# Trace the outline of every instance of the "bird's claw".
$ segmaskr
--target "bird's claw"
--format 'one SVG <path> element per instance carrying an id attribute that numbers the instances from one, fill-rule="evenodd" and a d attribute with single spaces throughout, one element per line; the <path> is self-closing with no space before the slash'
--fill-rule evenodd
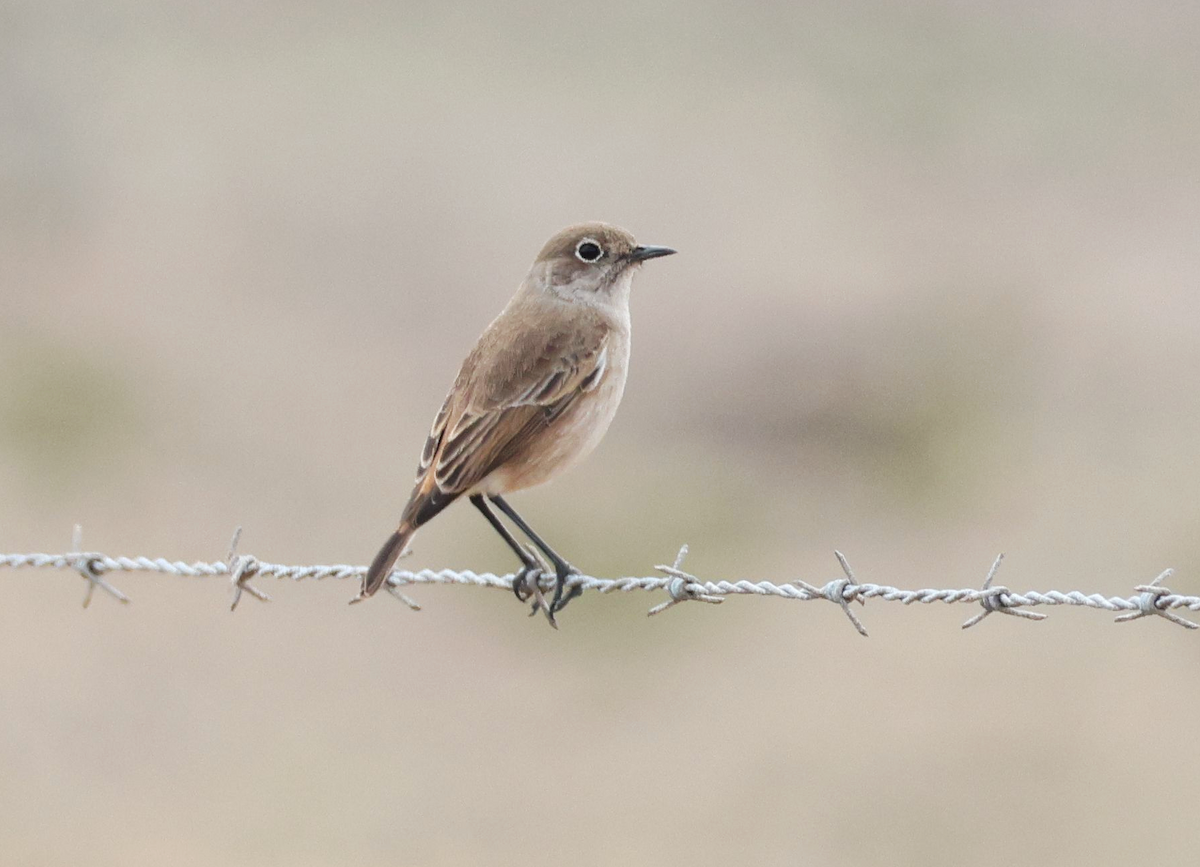
<path id="1" fill-rule="evenodd" d="M 538 565 L 526 565 L 517 572 L 512 583 L 512 588 L 515 596 L 521 602 L 528 602 L 534 593 L 534 588 L 538 587 L 543 571 Z"/>
<path id="2" fill-rule="evenodd" d="M 577 584 L 564 592 L 567 580 L 572 576 L 581 574 L 578 570 L 570 566 L 557 572 L 556 579 L 555 593 L 550 604 L 544 607 L 550 625 L 557 629 L 555 615 L 566 607 L 569 602 L 582 594 L 583 588 Z"/>
<path id="3" fill-rule="evenodd" d="M 557 629 L 555 615 L 566 607 L 569 602 L 583 593 L 583 588 L 577 584 L 566 590 L 566 583 L 571 576 L 581 574 L 578 570 L 568 564 L 554 570 L 542 557 L 540 552 L 531 546 L 526 549 L 528 558 L 523 566 L 514 577 L 512 587 L 515 596 L 522 602 L 530 602 L 529 616 L 534 616 L 540 611 L 544 611 L 551 626 Z M 541 578 L 554 573 L 556 579 L 554 595 L 548 603 L 541 589 Z"/>

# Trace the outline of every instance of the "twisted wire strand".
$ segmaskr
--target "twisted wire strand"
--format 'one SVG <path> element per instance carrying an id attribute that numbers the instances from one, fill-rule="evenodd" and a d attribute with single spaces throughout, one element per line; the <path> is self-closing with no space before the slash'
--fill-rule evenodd
<path id="1" fill-rule="evenodd" d="M 665 591 L 669 598 L 649 611 L 653 616 L 681 602 L 694 601 L 718 604 L 730 596 L 748 595 L 804 601 L 826 600 L 839 604 L 858 632 L 868 634 L 849 604 L 876 600 L 911 604 L 979 604 L 983 610 L 962 625 L 967 629 L 994 612 L 1041 620 L 1047 615 L 1020 610 L 1042 606 L 1075 606 L 1121 613 L 1118 622 L 1156 615 L 1192 630 L 1198 625 L 1171 612 L 1178 610 L 1200 611 L 1200 596 L 1174 593 L 1162 584 L 1172 573 L 1169 569 L 1149 583 L 1135 586 L 1136 594 L 1128 597 L 1059 590 L 1014 592 L 1003 586 L 991 586 L 1003 555 L 996 560 L 981 588 L 911 589 L 858 581 L 844 556 L 835 551 L 845 576 L 818 587 L 799 580 L 781 583 L 764 580 L 705 581 L 680 569 L 688 548 L 684 545 L 672 566 L 658 565 L 659 576 L 604 578 L 582 575 L 568 576 L 567 585 L 604 594 L 639 591 Z M 264 576 L 290 581 L 361 579 L 367 567 L 344 564 L 322 565 L 289 565 L 266 562 L 236 552 L 240 530 L 235 534 L 227 560 L 191 562 L 147 557 L 115 557 L 81 550 L 81 530 L 76 528 L 72 552 L 0 554 L 0 568 L 74 570 L 88 581 L 85 607 L 98 587 L 124 602 L 130 600 L 105 579 L 108 574 L 123 572 L 144 572 L 195 578 L 229 576 L 234 587 L 234 608 L 244 591 L 264 601 L 269 598 L 249 581 Z M 393 570 L 386 583 L 387 589 L 415 610 L 420 606 L 399 591 L 402 587 L 433 584 L 478 586 L 511 591 L 517 575 L 447 569 Z M 543 572 L 537 579 L 542 590 L 552 590 L 554 575 Z"/>

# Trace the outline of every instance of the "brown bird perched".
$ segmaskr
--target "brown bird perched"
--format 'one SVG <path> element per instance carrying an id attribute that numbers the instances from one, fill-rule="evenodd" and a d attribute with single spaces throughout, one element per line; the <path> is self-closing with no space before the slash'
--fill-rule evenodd
<path id="1" fill-rule="evenodd" d="M 577 586 L 563 598 L 566 579 L 579 572 L 545 543 L 502 497 L 506 494 L 543 483 L 579 461 L 594 449 L 610 425 L 624 392 L 630 348 L 629 299 L 633 277 L 643 261 L 675 253 L 671 248 L 638 244 L 628 232 L 609 224 L 594 222 L 571 226 L 554 235 L 544 246 L 511 301 L 483 333 L 465 360 L 432 426 L 418 465 L 416 483 L 397 527 L 373 560 L 355 602 L 375 594 L 416 531 L 463 494 L 484 516 L 522 562 L 513 590 L 523 602 L 535 595 L 534 610 L 541 606 L 553 626 L 556 613 L 581 591 Z M 489 501 L 509 518 L 554 565 L 556 581 L 552 602 L 545 604 L 538 587 L 542 567 L 531 551 L 522 546 L 489 506 Z"/>

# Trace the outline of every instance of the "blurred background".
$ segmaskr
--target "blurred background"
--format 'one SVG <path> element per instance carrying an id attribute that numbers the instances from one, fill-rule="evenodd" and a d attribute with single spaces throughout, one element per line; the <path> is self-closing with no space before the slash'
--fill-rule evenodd
<path id="1" fill-rule="evenodd" d="M 241 550 L 277 563 L 367 562 L 396 522 L 425 433 L 463 354 L 507 299 L 547 236 L 568 222 L 604 218 L 681 254 L 645 268 L 634 291 L 634 362 L 622 412 L 596 455 L 566 478 L 513 499 L 532 524 L 590 575 L 645 575 L 690 542 L 689 569 L 704 578 L 830 581 L 840 547 L 863 580 L 907 586 L 979 586 L 996 552 L 1009 554 L 997 580 L 1014 588 L 1123 594 L 1173 565 L 1177 592 L 1200 593 L 1200 292 L 1200 6 L 1175 3 L 924 2 L 499 4 L 7 1 L 0 16 L 0 551 L 64 551 L 79 521 L 87 549 L 114 554 L 221 560 L 234 526 L 245 525 Z M 588 596 L 569 607 L 556 634 L 505 593 L 419 587 L 420 615 L 385 597 L 349 609 L 350 583 L 259 583 L 274 599 L 230 611 L 226 581 L 116 575 L 132 606 L 101 595 L 85 613 L 74 573 L 5 572 L 0 632 L 0 860 L 9 865 L 646 864 L 1182 864 L 1200 790 L 1193 765 L 1200 642 L 1164 621 L 1113 626 L 1104 612 L 1056 609 L 1042 625 L 998 617 L 962 634 L 969 608 L 867 605 L 863 641 L 833 606 L 741 598 L 645 619 L 652 595 Z M 410 566 L 512 571 L 512 555 L 470 508 L 454 507 L 417 536 Z"/>

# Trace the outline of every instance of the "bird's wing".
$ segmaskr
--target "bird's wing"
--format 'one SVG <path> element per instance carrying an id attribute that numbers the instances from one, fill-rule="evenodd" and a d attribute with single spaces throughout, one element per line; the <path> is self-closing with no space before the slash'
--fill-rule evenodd
<path id="1" fill-rule="evenodd" d="M 486 337 L 468 359 L 436 419 L 422 455 L 418 476 L 429 489 L 431 480 L 444 495 L 465 492 L 524 449 L 529 442 L 571 406 L 579 396 L 597 388 L 608 369 L 607 328 L 604 324 L 574 321 L 557 327 L 503 334 L 493 343 Z"/>

